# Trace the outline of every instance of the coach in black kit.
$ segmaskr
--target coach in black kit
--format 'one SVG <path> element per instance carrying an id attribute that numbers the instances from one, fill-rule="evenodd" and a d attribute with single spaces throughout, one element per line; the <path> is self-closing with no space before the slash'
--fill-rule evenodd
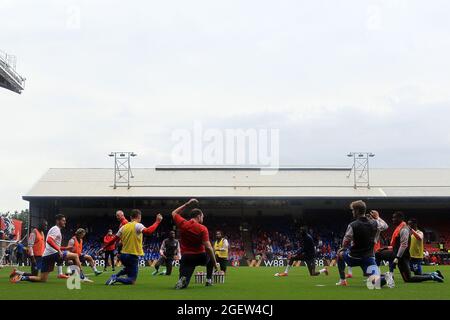
<path id="1" fill-rule="evenodd" d="M 168 238 L 163 241 L 160 250 L 160 257 L 155 265 L 155 271 L 151 274 L 155 275 L 158 274 L 160 265 L 161 267 L 164 263 L 166 267 L 166 271 L 160 274 L 171 275 L 173 263 L 174 259 L 180 259 L 180 248 L 179 241 L 175 237 L 175 232 L 171 231 Z"/>

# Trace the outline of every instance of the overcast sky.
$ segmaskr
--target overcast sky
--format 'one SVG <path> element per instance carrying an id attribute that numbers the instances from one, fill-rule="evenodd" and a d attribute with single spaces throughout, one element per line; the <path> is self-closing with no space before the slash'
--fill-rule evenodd
<path id="1" fill-rule="evenodd" d="M 171 163 L 172 131 L 181 128 L 192 129 L 195 121 L 200 121 L 203 127 L 224 130 L 228 128 L 280 129 L 280 164 L 299 165 L 349 165 L 346 152 L 364 150 L 376 152 L 373 167 L 450 167 L 450 2 L 401 0 L 305 1 L 228 0 L 224 1 L 134 1 L 0 0 L 0 49 L 18 56 L 17 70 L 28 79 L 22 96 L 0 89 L 0 211 L 26 208 L 27 203 L 20 199 L 49 167 L 107 167 L 113 165 L 106 154 L 114 150 L 131 150 L 140 154 L 134 164 L 143 167 Z"/>

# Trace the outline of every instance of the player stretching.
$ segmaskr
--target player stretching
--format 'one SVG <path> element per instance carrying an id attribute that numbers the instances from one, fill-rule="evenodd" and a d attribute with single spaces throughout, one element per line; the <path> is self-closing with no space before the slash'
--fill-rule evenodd
<path id="1" fill-rule="evenodd" d="M 372 210 L 371 210 L 369 214 L 366 215 L 369 220 L 374 220 L 377 222 L 378 226 L 374 241 L 375 242 L 374 246 L 374 250 L 375 256 L 376 257 L 381 248 L 381 233 L 387 230 L 389 226 L 388 225 L 380 216 L 378 211 Z M 387 272 L 384 276 L 386 281 L 389 288 L 393 288 L 395 287 L 395 283 L 391 273 Z M 379 273 L 381 274 L 381 270 L 379 268 Z M 378 267 L 379 267 L 379 264 L 377 263 Z"/>
<path id="2" fill-rule="evenodd" d="M 66 261 L 72 261 L 79 269 L 81 271 L 81 264 L 78 255 L 67 251 L 65 247 L 61 247 L 62 238 L 61 229 L 65 227 L 66 223 L 65 215 L 59 214 L 56 217 L 56 225 L 49 229 L 46 239 L 45 249 L 43 254 L 41 272 L 39 276 L 29 276 L 19 272 L 12 274 L 12 282 L 24 281 L 37 282 L 46 282 L 48 279 L 49 273 L 54 270 L 55 263 L 65 260 Z M 81 272 L 80 277 L 83 281 L 85 275 Z"/>
<path id="3" fill-rule="evenodd" d="M 46 220 L 42 220 L 38 227 L 33 229 L 28 238 L 28 253 L 30 257 L 31 265 L 31 273 L 22 273 L 14 268 L 11 275 L 12 278 L 15 274 L 19 273 L 23 276 L 37 276 L 41 270 L 42 262 L 42 256 L 44 252 L 45 248 L 45 238 L 44 233 L 49 225 Z"/>
<path id="4" fill-rule="evenodd" d="M 174 260 L 178 260 L 181 258 L 179 241 L 175 237 L 175 232 L 170 230 L 169 237 L 165 239 L 162 243 L 160 250 L 160 257 L 155 265 L 155 270 L 151 275 L 157 275 L 159 271 L 159 267 L 164 264 L 166 266 L 166 270 L 158 274 L 163 275 L 167 275 L 167 276 L 171 275 L 173 263 Z"/>
<path id="5" fill-rule="evenodd" d="M 378 223 L 378 227 L 377 232 L 375 236 L 374 243 L 375 241 L 374 248 L 375 255 L 376 257 L 376 253 L 380 250 L 381 246 L 381 234 L 382 232 L 387 230 L 388 226 L 386 222 L 380 217 L 379 212 L 375 210 L 371 210 L 366 216 L 369 220 L 374 220 Z M 351 278 L 353 277 L 352 268 L 351 266 L 347 266 L 347 270 L 346 278 Z M 386 278 L 387 282 L 388 287 L 394 287 L 394 282 L 392 277 L 388 277 Z M 386 275 L 389 276 L 389 274 Z"/>
<path id="6" fill-rule="evenodd" d="M 97 270 L 95 263 L 93 259 L 90 255 L 86 254 L 83 253 L 83 238 L 85 237 L 86 233 L 85 229 L 79 228 L 76 232 L 74 236 L 70 239 L 68 243 L 67 250 L 75 254 L 77 254 L 81 263 L 86 263 L 86 261 L 94 272 L 96 277 L 97 276 L 99 275 L 103 272 Z M 90 282 L 90 281 L 86 276 L 84 279 L 85 282 Z"/>
<path id="7" fill-rule="evenodd" d="M 410 228 L 411 233 L 410 246 L 409 252 L 411 257 L 410 266 L 413 271 L 415 275 L 422 275 L 422 265 L 424 253 L 424 243 L 423 245 L 424 237 L 423 232 L 418 229 L 417 221 L 414 217 L 408 220 L 408 225 Z"/>
<path id="8" fill-rule="evenodd" d="M 196 266 L 207 266 L 206 286 L 212 286 L 212 277 L 214 266 L 219 272 L 220 266 L 216 261 L 214 251 L 210 242 L 208 229 L 203 224 L 204 214 L 200 209 L 192 207 L 199 205 L 197 199 L 191 199 L 186 203 L 173 211 L 172 214 L 173 219 L 180 232 L 180 244 L 182 256 L 180 262 L 179 279 L 174 289 L 182 289 L 187 288 Z M 190 213 L 191 219 L 187 220 L 181 216 L 187 209 Z"/>
<path id="9" fill-rule="evenodd" d="M 137 209 L 133 209 L 131 212 L 131 221 L 121 227 L 113 239 L 107 243 L 103 245 L 100 251 L 104 251 L 105 248 L 119 240 L 122 242 L 122 250 L 119 258 L 124 268 L 116 274 L 114 274 L 107 280 L 106 285 L 112 285 L 117 282 L 127 285 L 135 284 L 138 274 L 138 269 L 139 257 L 144 255 L 143 246 L 143 234 L 150 235 L 156 230 L 162 220 L 162 214 L 157 214 L 155 223 L 151 226 L 147 228 L 141 223 L 142 216 L 141 211 Z"/>
<path id="10" fill-rule="evenodd" d="M 337 254 L 337 260 L 340 278 L 339 282 L 335 285 L 342 286 L 347 286 L 347 282 L 345 272 L 345 268 L 346 264 L 351 267 L 357 266 L 361 267 L 365 276 L 380 275 L 378 267 L 375 260 L 374 249 L 375 239 L 379 229 L 381 229 L 380 225 L 373 215 L 371 220 L 366 215 L 366 204 L 362 201 L 355 201 L 350 204 L 350 208 L 352 211 L 355 220 L 349 224 L 343 240 L 342 247 Z M 381 285 L 387 284 L 383 275 L 381 278 Z"/>
<path id="11" fill-rule="evenodd" d="M 393 216 L 392 220 L 396 228 L 392 236 L 391 244 L 392 246 L 392 257 L 396 257 L 392 261 L 394 268 L 397 264 L 404 282 L 416 282 L 431 281 L 443 282 L 444 278 L 440 271 L 438 270 L 432 273 L 412 276 L 410 268 L 410 252 L 411 230 L 404 220 L 404 214 L 401 212 L 395 212 Z"/>
<path id="12" fill-rule="evenodd" d="M 301 227 L 300 232 L 301 250 L 295 255 L 291 256 L 284 272 L 282 273 L 276 273 L 275 276 L 281 276 L 279 277 L 287 276 L 290 268 L 294 263 L 296 261 L 303 261 L 306 265 L 308 269 L 310 276 L 317 276 L 323 273 L 323 274 L 328 275 L 328 271 L 326 267 L 322 268 L 317 273 L 316 269 L 315 260 L 315 256 L 316 250 L 312 236 L 308 233 L 306 227 Z"/>

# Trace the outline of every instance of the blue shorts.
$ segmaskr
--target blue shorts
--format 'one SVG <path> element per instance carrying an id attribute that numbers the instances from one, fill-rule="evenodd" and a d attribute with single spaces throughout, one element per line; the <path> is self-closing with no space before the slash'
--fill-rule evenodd
<path id="1" fill-rule="evenodd" d="M 86 261 L 86 259 L 85 254 L 81 254 L 80 256 L 79 254 L 79 259 L 81 264 L 85 263 Z"/>
<path id="2" fill-rule="evenodd" d="M 348 266 L 352 267 L 356 266 L 360 266 L 365 276 L 368 276 L 376 274 L 379 275 L 379 270 L 374 256 L 366 257 L 362 258 L 358 258 L 350 256 L 350 254 L 349 250 L 348 250 L 344 252 L 343 257 L 344 261 Z"/>
<path id="3" fill-rule="evenodd" d="M 31 262 L 31 268 L 32 274 L 36 274 L 37 275 L 42 268 L 42 262 L 43 258 L 40 256 L 35 256 L 35 259 L 36 263 Z"/>
<path id="4" fill-rule="evenodd" d="M 423 260 L 419 258 L 411 258 L 410 261 L 410 267 L 414 274 L 417 275 L 422 275 L 422 262 Z"/>
<path id="5" fill-rule="evenodd" d="M 63 257 L 60 256 L 58 252 L 53 254 L 45 256 L 42 257 L 41 272 L 45 273 L 52 272 L 54 269 L 55 263 L 62 263 L 66 255 L 66 252 L 63 253 Z"/>
<path id="6" fill-rule="evenodd" d="M 124 265 L 124 271 L 128 277 L 134 280 L 136 280 L 138 275 L 139 257 L 137 255 L 127 254 L 122 254 L 124 253 L 120 254 L 120 262 L 121 260 L 123 267 Z"/>

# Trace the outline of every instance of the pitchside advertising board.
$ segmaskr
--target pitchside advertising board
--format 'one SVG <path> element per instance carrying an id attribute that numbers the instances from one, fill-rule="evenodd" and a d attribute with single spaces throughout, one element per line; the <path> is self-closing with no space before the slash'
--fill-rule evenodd
<path id="1" fill-rule="evenodd" d="M 251 267 L 285 267 L 288 263 L 288 259 L 271 259 L 273 260 L 263 259 L 258 260 L 252 259 L 248 260 L 244 259 L 238 260 L 229 260 L 228 265 L 232 267 L 238 267 L 242 266 Z M 316 266 L 321 267 L 326 266 L 330 266 L 335 264 L 334 260 L 320 259 L 316 259 Z M 158 260 L 150 260 L 140 259 L 139 264 L 141 267 L 148 266 L 154 266 Z M 100 266 L 104 266 L 104 260 L 100 259 L 95 259 L 96 265 Z M 295 261 L 293 266 L 306 266 L 303 262 L 299 261 Z M 180 261 L 176 260 L 172 262 L 174 267 L 179 267 L 179 262 Z"/>
<path id="2" fill-rule="evenodd" d="M 1 217 L 0 218 L 0 229 L 2 233 L 3 238 L 1 239 L 0 240 L 8 240 L 12 241 L 16 240 L 20 240 L 22 235 L 22 221 L 3 216 Z"/>

